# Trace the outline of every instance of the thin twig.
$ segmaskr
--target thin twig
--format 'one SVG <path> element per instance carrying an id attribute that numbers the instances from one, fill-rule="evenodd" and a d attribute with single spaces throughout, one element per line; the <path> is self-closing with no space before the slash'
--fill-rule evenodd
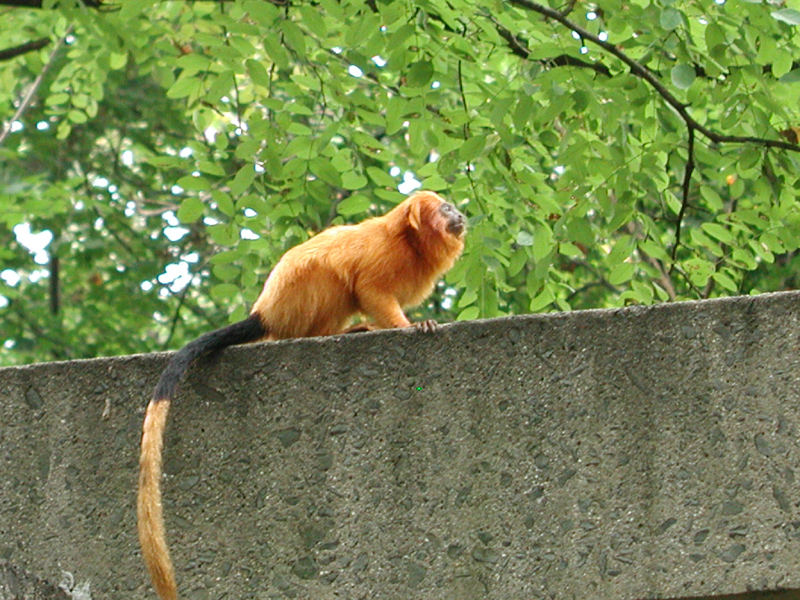
<path id="1" fill-rule="evenodd" d="M 55 56 L 66 41 L 66 38 L 72 34 L 74 26 L 70 25 L 65 34 L 56 45 L 50 54 L 48 61 L 43 68 L 30 87 L 26 95 L 20 104 L 15 114 L 7 124 L 0 135 L 0 146 L 2 146 L 11 131 L 14 122 L 19 120 L 31 104 L 35 95 L 42 83 L 46 74 L 54 63 Z"/>
<path id="2" fill-rule="evenodd" d="M 459 90 L 466 118 L 463 128 L 463 133 L 465 141 L 471 138 L 472 136 L 469 125 L 470 121 L 469 114 L 469 110 L 463 80 L 462 63 L 464 62 L 459 59 L 458 64 L 457 74 Z M 470 183 L 474 198 L 480 202 L 475 183 L 471 171 L 471 160 L 465 165 L 465 173 Z"/>
<path id="3" fill-rule="evenodd" d="M 162 345 L 162 350 L 165 350 L 169 348 L 172 340 L 177 328 L 180 318 L 180 312 L 186 300 L 188 292 L 191 288 L 191 284 L 187 284 L 181 292 L 179 298 L 178 306 L 176 307 L 174 315 L 172 319 L 168 336 Z"/>
<path id="4" fill-rule="evenodd" d="M 782 141 L 748 136 L 740 136 L 724 135 L 716 132 L 703 125 L 688 114 L 688 105 L 679 101 L 659 80 L 649 69 L 632 59 L 611 43 L 601 40 L 598 36 L 569 20 L 560 12 L 537 3 L 532 0 L 510 0 L 511 3 L 526 9 L 531 10 L 556 21 L 578 34 L 582 39 L 590 41 L 599 46 L 623 62 L 630 68 L 632 73 L 648 82 L 679 115 L 690 129 L 695 129 L 715 143 L 754 143 L 770 147 L 780 148 L 800 153 L 800 145 Z"/>
<path id="5" fill-rule="evenodd" d="M 0 61 L 6 61 L 29 52 L 39 50 L 47 45 L 51 42 L 50 38 L 45 37 L 13 47 L 0 50 Z"/>
<path id="6" fill-rule="evenodd" d="M 555 67 L 567 66 L 590 69 L 607 77 L 611 77 L 611 72 L 604 64 L 597 62 L 590 62 L 584 61 L 579 58 L 570 56 L 566 54 L 550 58 L 537 60 L 539 63 L 546 66 L 557 66 Z M 529 61 L 531 52 L 526 41 L 516 36 L 509 30 L 502 26 L 496 19 L 489 17 L 493 23 L 499 35 L 507 42 L 508 46 L 514 54 Z"/>
<path id="7" fill-rule="evenodd" d="M 682 200 L 681 207 L 678 214 L 676 223 L 675 242 L 671 256 L 673 263 L 670 269 L 670 274 L 674 268 L 677 252 L 680 245 L 681 237 L 681 228 L 683 219 L 688 206 L 691 177 L 695 167 L 694 156 L 695 129 L 691 125 L 688 129 L 688 152 L 687 161 L 684 173 L 684 178 L 682 186 Z"/>

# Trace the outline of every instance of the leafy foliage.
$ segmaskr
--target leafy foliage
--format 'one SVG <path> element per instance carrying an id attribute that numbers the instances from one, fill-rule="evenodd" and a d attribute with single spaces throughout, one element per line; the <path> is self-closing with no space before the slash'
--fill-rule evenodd
<path id="1" fill-rule="evenodd" d="M 154 2 L 127 0 L 116 6 L 46 4 L 42 10 L 0 6 L 0 51 L 46 37 L 51 44 L 0 62 L 0 276 L 0 360 L 5 364 L 134 352 L 179 346 L 194 335 L 243 316 L 280 253 L 325 227 L 382 213 L 402 198 L 398 188 L 414 180 L 455 200 L 471 218 L 466 252 L 434 299 L 417 316 L 461 319 L 750 293 L 794 287 L 800 228 L 798 205 L 800 77 L 797 10 L 751 0 L 705 3 L 602 0 L 551 7 L 527 0 L 317 1 Z M 52 242 L 35 257 L 24 245 L 19 226 L 28 222 L 34 232 L 52 232 Z"/>

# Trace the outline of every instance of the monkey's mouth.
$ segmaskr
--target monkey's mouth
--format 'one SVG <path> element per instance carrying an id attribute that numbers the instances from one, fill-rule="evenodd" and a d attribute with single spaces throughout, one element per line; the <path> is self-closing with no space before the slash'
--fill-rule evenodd
<path id="1" fill-rule="evenodd" d="M 454 235 L 459 236 L 463 234 L 466 228 L 466 220 L 464 216 L 459 214 L 458 216 L 450 220 L 448 226 L 448 232 Z"/>

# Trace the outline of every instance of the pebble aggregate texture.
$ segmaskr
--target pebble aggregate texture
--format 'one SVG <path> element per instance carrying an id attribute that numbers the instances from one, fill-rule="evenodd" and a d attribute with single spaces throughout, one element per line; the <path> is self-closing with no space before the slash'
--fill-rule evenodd
<path id="1" fill-rule="evenodd" d="M 167 433 L 164 493 L 168 532 L 182 597 L 190 600 L 307 598 L 317 600 L 627 599 L 700 597 L 800 587 L 800 402 L 800 293 L 784 293 L 713 301 L 499 319 L 443 326 L 438 332 L 390 331 L 232 348 L 194 369 L 173 406 Z M 169 355 L 155 354 L 0 369 L 0 560 L 56 583 L 64 570 L 91 583 L 93 598 L 134 600 L 154 597 L 141 562 L 135 532 L 135 496 L 140 430 L 145 404 Z"/>

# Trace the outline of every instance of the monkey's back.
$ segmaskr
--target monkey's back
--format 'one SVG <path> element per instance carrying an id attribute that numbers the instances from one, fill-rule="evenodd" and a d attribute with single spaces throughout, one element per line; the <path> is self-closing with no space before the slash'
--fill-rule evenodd
<path id="1" fill-rule="evenodd" d="M 286 252 L 269 275 L 264 287 L 251 312 L 258 313 L 269 330 L 269 340 L 335 334 L 344 330 L 359 311 L 359 306 L 354 290 L 355 282 L 366 254 L 378 243 L 371 231 L 366 230 L 362 225 L 333 227 Z"/>

